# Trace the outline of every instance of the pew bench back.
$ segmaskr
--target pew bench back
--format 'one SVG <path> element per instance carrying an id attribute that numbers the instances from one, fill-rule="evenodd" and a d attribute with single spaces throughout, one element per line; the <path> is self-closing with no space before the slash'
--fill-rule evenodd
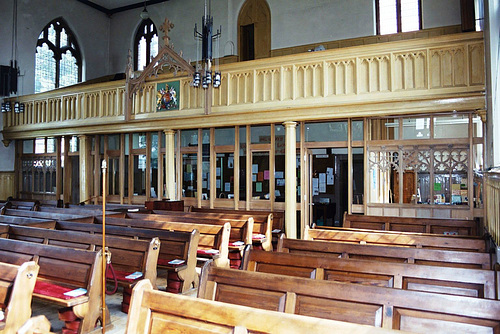
<path id="1" fill-rule="evenodd" d="M 350 214 L 344 213 L 343 227 L 348 228 L 353 228 L 379 230 L 411 232 L 439 234 L 452 234 L 478 236 L 484 234 L 480 231 L 478 222 L 473 220 L 453 219 L 423 218 L 405 217 L 377 216 Z"/>
<path id="2" fill-rule="evenodd" d="M 111 263 L 117 275 L 117 279 L 119 284 L 130 289 L 137 280 L 127 279 L 124 277 L 135 272 L 139 272 L 143 273 L 143 277 L 149 279 L 156 287 L 156 281 L 157 271 L 156 271 L 158 255 L 160 247 L 160 242 L 156 237 L 149 240 L 141 240 L 127 239 L 108 235 L 106 238 L 106 246 L 111 254 Z M 73 248 L 97 251 L 102 248 L 102 235 L 90 234 L 84 232 L 68 231 L 15 226 L 10 226 L 8 237 L 14 240 L 20 240 L 69 248 Z"/>
<path id="3" fill-rule="evenodd" d="M 198 224 L 190 223 L 168 222 L 163 222 L 144 220 L 139 220 L 123 218 L 115 218 L 111 217 L 106 219 L 106 224 L 109 225 L 155 230 L 180 231 L 187 232 L 191 232 L 196 228 L 200 234 L 198 246 L 198 255 L 202 257 L 210 258 L 214 257 L 217 265 L 229 267 L 228 252 L 229 242 L 231 227 L 229 223 L 222 225 Z M 101 222 L 100 218 L 94 218 L 97 223 Z"/>
<path id="4" fill-rule="evenodd" d="M 493 258 L 491 254 L 478 252 L 468 252 L 448 250 L 403 247 L 355 244 L 326 241 L 303 240 L 289 239 L 282 236 L 278 243 L 278 252 L 298 253 L 343 258 L 347 258 L 376 261 L 418 264 L 455 267 L 483 269 L 492 269 Z"/>
<path id="5" fill-rule="evenodd" d="M 160 210 L 154 210 L 152 213 L 159 216 L 182 217 L 197 219 L 215 219 L 230 222 L 233 229 L 233 222 L 240 221 L 245 221 L 252 220 L 253 222 L 249 236 L 255 245 L 261 245 L 263 249 L 270 251 L 272 250 L 272 237 L 273 215 L 262 212 L 258 214 L 250 214 L 239 212 L 184 212 Z"/>
<path id="6" fill-rule="evenodd" d="M 103 292 L 102 279 L 102 260 L 101 252 L 47 245 L 24 241 L 0 238 L 0 258 L 5 262 L 19 265 L 27 261 L 35 261 L 39 266 L 39 272 L 33 295 L 34 297 L 57 304 L 64 307 L 71 308 L 81 319 L 80 332 L 85 333 L 94 329 L 97 321 L 101 318 L 101 296 Z M 71 297 L 64 294 L 79 288 L 84 289 L 83 295 Z"/>
<path id="7" fill-rule="evenodd" d="M 487 252 L 487 243 L 483 238 L 463 236 L 422 234 L 400 232 L 352 229 L 335 227 L 324 227 L 324 226 L 313 228 L 306 226 L 303 239 L 308 240 L 337 241 L 335 242 L 355 243 L 375 245 L 400 246 L 422 248 L 441 249 L 482 252 Z"/>
<path id="8" fill-rule="evenodd" d="M 203 269 L 198 296 L 207 299 L 270 310 L 349 322 L 386 328 L 426 333 L 432 332 L 441 333 L 472 331 L 496 332 L 500 325 L 500 301 L 493 300 L 397 289 L 356 284 L 348 284 L 322 280 L 316 280 L 280 275 L 221 268 L 208 266 Z"/>
<path id="9" fill-rule="evenodd" d="M 319 334 L 328 334 L 334 332 L 341 334 L 348 333 L 352 334 L 371 333 L 392 333 L 393 331 L 384 329 L 359 325 L 336 321 L 270 311 L 186 296 L 170 294 L 152 289 L 152 285 L 146 280 L 138 283 L 133 292 L 131 306 L 127 321 L 126 333 L 131 334 L 139 333 L 158 334 L 167 332 L 193 334 L 207 333 L 304 333 L 313 331 Z M 148 321 L 144 321 L 147 317 Z"/>
<path id="10" fill-rule="evenodd" d="M 199 237 L 199 230 L 195 230 L 188 232 L 131 228 L 120 226 L 106 226 L 106 235 L 123 238 L 149 240 L 153 238 L 158 238 L 161 244 L 158 256 L 158 267 L 177 273 L 181 281 L 181 285 L 178 290 L 184 292 L 191 288 L 195 281 L 196 277 L 197 252 Z M 99 235 L 102 235 L 102 225 L 96 224 L 60 221 L 56 225 L 56 230 L 71 231 L 76 231 Z M 170 264 L 175 260 L 182 263 L 176 264 Z"/>
<path id="11" fill-rule="evenodd" d="M 243 268 L 244 270 L 332 281 L 370 285 L 401 289 L 424 291 L 467 296 L 479 298 L 498 299 L 499 284 L 495 278 L 495 272 L 490 270 L 444 267 L 381 262 L 307 255 L 295 253 L 265 252 L 258 250 L 249 250 L 245 254 Z"/>

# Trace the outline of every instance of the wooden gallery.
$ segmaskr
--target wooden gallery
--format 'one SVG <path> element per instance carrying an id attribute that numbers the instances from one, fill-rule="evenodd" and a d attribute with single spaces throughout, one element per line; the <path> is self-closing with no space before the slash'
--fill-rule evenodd
<path id="1" fill-rule="evenodd" d="M 495 0 L 184 0 L 111 0 L 21 1 L 1 2 L 0 92 L 3 144 L 0 151 L 0 333 L 205 333 L 360 333 L 373 332 L 500 333 L 500 131 L 500 61 L 499 54 L 500 4 Z M 111 288 L 119 297 L 105 297 Z"/>

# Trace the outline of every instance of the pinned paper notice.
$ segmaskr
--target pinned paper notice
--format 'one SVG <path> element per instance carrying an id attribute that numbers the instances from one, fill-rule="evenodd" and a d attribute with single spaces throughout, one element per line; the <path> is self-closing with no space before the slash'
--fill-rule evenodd
<path id="1" fill-rule="evenodd" d="M 87 290 L 83 288 L 78 288 L 64 293 L 64 295 L 71 297 L 77 297 L 83 295 L 85 295 L 87 292 Z"/>

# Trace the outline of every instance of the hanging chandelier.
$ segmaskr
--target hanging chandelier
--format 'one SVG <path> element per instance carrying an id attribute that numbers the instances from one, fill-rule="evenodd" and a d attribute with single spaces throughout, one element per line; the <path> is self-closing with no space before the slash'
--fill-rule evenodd
<path id="1" fill-rule="evenodd" d="M 215 88 L 219 87 L 221 83 L 221 74 L 218 68 L 218 53 L 219 49 L 218 44 L 222 28 L 220 27 L 213 35 L 213 18 L 211 15 L 211 0 L 210 0 L 207 8 L 207 0 L 205 0 L 204 15 L 202 18 L 202 31 L 199 33 L 196 23 L 194 29 L 194 36 L 197 41 L 197 57 L 196 70 L 193 76 L 193 86 L 196 87 L 202 86 L 205 90 L 211 85 Z M 213 62 L 212 49 L 214 40 L 216 43 L 215 71 L 212 76 L 212 63 Z M 199 44 L 201 40 L 201 48 L 202 50 L 201 65 L 199 61 Z"/>

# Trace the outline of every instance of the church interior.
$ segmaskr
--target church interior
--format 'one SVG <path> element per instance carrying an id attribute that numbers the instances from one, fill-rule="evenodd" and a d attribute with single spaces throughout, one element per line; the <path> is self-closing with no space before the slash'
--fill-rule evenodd
<path id="1" fill-rule="evenodd" d="M 0 148 L 0 333 L 320 333 L 412 332 L 417 333 L 497 333 L 500 329 L 500 5 L 497 0 L 75 0 L 12 0 L 0 2 L 0 91 L 2 144 Z"/>

